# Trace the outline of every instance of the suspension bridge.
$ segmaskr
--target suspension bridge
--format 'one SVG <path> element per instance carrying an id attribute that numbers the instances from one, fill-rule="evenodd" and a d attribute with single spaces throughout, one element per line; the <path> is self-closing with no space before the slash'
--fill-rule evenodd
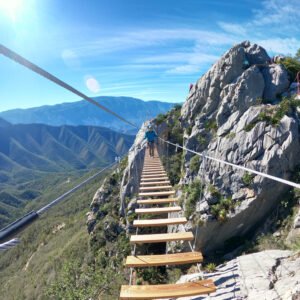
<path id="1" fill-rule="evenodd" d="M 206 279 L 180 284 L 143 285 L 141 286 L 135 284 L 135 275 L 134 268 L 142 268 L 154 266 L 166 266 L 192 264 L 196 264 L 199 270 L 199 265 L 203 260 L 202 254 L 195 251 L 191 244 L 194 237 L 192 232 L 184 232 L 169 233 L 165 231 L 167 226 L 184 226 L 187 222 L 186 218 L 182 217 L 173 217 L 175 213 L 180 214 L 182 208 L 177 205 L 178 201 L 173 188 L 163 167 L 156 150 L 154 159 L 146 155 L 140 184 L 140 190 L 138 203 L 142 207 L 135 210 L 139 218 L 133 222 L 133 226 L 136 227 L 136 234 L 130 237 L 130 242 L 133 246 L 133 251 L 132 255 L 127 257 L 125 266 L 130 268 L 130 276 L 129 285 L 122 285 L 119 299 L 136 299 L 173 298 L 205 294 L 210 294 L 216 291 L 216 287 L 212 280 Z M 0 54 L 3 55 L 75 94 L 138 130 L 138 126 L 107 108 L 97 102 L 33 63 L 27 60 L 15 52 L 0 44 Z M 191 251 L 182 253 L 143 255 L 137 251 L 137 247 L 144 244 L 152 244 L 174 242 L 188 242 Z M 300 189 L 300 185 L 294 182 L 264 173 L 239 165 L 212 157 L 166 140 L 159 138 L 164 143 L 178 147 L 206 159 L 218 162 L 230 166 L 234 169 L 239 169 L 260 176 Z M 68 195 L 74 192 L 82 186 L 80 183 L 78 186 L 50 203 L 36 212 L 32 212 L 32 222 L 39 214 L 43 213 L 61 201 Z M 23 229 L 28 223 L 22 223 L 22 220 L 18 220 L 3 229 L 11 235 L 15 235 L 18 231 Z M 16 245 L 20 242 L 16 237 L 10 241 L 0 245 L 0 250 L 6 250 Z M 153 228 L 156 227 L 162 228 L 162 233 L 148 234 L 139 234 L 146 228 Z M 150 219 L 141 217 L 151 215 L 155 215 L 159 217 Z M 0 234 L 6 237 L 5 232 L 1 229 Z M 161 216 L 167 214 L 168 218 L 160 218 Z M 86 184 L 92 178 L 90 178 L 82 184 Z M 300 76 L 298 73 L 297 79 L 299 83 Z M 300 94 L 299 85 L 298 86 L 298 93 Z"/>
<path id="2" fill-rule="evenodd" d="M 169 233 L 162 229 L 163 233 L 147 234 L 143 234 L 143 229 L 150 229 L 154 227 L 159 227 L 163 229 L 171 225 L 183 225 L 187 223 L 187 218 L 178 216 L 176 217 L 169 217 L 171 213 L 181 214 L 182 208 L 177 205 L 179 199 L 175 197 L 175 192 L 169 181 L 156 149 L 153 158 L 146 152 L 142 173 L 137 203 L 143 208 L 134 209 L 139 218 L 133 221 L 133 226 L 136 227 L 136 234 L 130 236 L 130 243 L 134 245 L 132 256 L 128 256 L 125 263 L 126 267 L 131 268 L 130 277 L 130 285 L 123 285 L 121 288 L 120 299 L 139 299 L 174 298 L 205 294 L 209 294 L 216 291 L 216 287 L 211 279 L 205 280 L 201 280 L 180 284 L 140 285 L 133 284 L 133 268 L 141 268 L 157 266 L 171 266 L 178 265 L 197 264 L 200 270 L 199 264 L 203 261 L 202 253 L 194 251 L 191 242 L 194 238 L 193 233 L 185 231 L 185 226 L 183 232 Z M 150 244 L 174 242 L 184 242 L 188 242 L 190 246 L 190 252 L 141 255 L 137 254 L 137 246 L 145 244 Z M 158 218 L 150 218 L 142 219 L 143 216 L 158 216 Z M 166 214 L 168 217 L 162 218 L 160 217 Z"/>

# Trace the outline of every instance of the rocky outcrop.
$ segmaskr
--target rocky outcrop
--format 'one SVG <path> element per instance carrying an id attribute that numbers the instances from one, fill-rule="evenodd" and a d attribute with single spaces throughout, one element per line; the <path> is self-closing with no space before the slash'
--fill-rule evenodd
<path id="1" fill-rule="evenodd" d="M 188 299 L 199 300 L 209 299 L 213 300 L 246 299 L 250 300 L 267 299 L 273 300 L 277 299 L 288 300 L 295 300 L 300 298 L 300 258 L 299 254 L 294 254 L 289 251 L 275 250 L 268 250 L 256 253 L 240 256 L 222 265 L 218 266 L 214 272 L 210 273 L 202 273 L 182 276 L 178 282 L 187 282 L 201 277 L 210 278 L 214 281 L 217 287 L 216 293 L 211 294 L 210 297 L 204 296 L 198 296 L 186 298 L 180 298 L 180 300 Z"/>
<path id="2" fill-rule="evenodd" d="M 135 207 L 136 199 L 129 199 L 129 203 L 126 203 L 126 199 L 127 197 L 131 198 L 138 193 L 140 178 L 143 165 L 144 158 L 145 152 L 145 148 L 143 147 L 144 139 L 146 128 L 146 124 L 143 124 L 141 128 L 136 136 L 134 143 L 130 149 L 128 153 L 128 162 L 123 175 L 120 192 L 121 205 L 121 209 L 120 214 L 125 217 L 126 209 L 128 207 L 130 213 L 133 213 Z"/>
<path id="3" fill-rule="evenodd" d="M 191 91 L 181 110 L 183 126 L 192 129 L 190 134 L 185 133 L 185 146 L 199 152 L 205 153 L 209 156 L 286 179 L 290 178 L 291 174 L 298 163 L 298 158 L 300 154 L 299 141 L 299 122 L 297 114 L 287 109 L 285 113 L 279 112 L 282 108 L 280 104 L 276 105 L 263 103 L 280 103 L 279 96 L 287 90 L 289 86 L 288 75 L 283 66 L 271 63 L 266 51 L 258 45 L 252 45 L 248 42 L 244 42 L 231 48 L 205 75 L 201 77 Z M 275 206 L 280 196 L 288 190 L 288 186 L 274 182 L 259 176 L 253 176 L 243 171 L 209 160 L 201 159 L 198 175 L 206 186 L 204 193 L 199 196 L 195 214 L 206 224 L 197 230 L 197 248 L 205 252 L 218 248 L 223 247 L 224 243 L 234 237 L 243 236 L 249 232 L 263 220 Z M 195 179 L 189 168 L 190 160 L 193 155 L 187 152 L 185 156 L 185 175 L 180 182 L 187 183 Z"/>

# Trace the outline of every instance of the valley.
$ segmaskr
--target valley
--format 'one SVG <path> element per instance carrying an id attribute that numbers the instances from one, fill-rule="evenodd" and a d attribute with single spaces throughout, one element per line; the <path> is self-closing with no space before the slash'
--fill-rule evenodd
<path id="1" fill-rule="evenodd" d="M 3 121 L 0 130 L 0 163 L 1 167 L 0 174 L 0 227 L 4 226 L 24 213 L 36 208 L 50 201 L 54 190 L 66 190 L 74 185 L 74 181 L 92 170 L 98 170 L 110 163 L 114 162 L 116 156 L 122 156 L 126 153 L 133 142 L 134 136 L 118 133 L 106 128 L 91 126 L 59 126 L 55 127 L 42 124 L 13 125 Z"/>

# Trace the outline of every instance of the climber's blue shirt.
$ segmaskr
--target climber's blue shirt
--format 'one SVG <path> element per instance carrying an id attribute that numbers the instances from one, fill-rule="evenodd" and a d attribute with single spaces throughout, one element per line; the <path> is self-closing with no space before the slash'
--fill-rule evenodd
<path id="1" fill-rule="evenodd" d="M 145 133 L 145 137 L 143 138 L 147 139 L 148 142 L 154 142 L 156 137 L 157 137 L 156 133 L 152 130 L 153 131 L 148 131 Z"/>

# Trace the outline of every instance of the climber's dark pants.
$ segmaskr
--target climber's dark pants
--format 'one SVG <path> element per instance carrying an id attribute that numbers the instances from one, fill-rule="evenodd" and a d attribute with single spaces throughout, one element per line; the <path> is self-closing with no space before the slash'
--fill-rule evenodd
<path id="1" fill-rule="evenodd" d="M 153 157 L 154 155 L 154 141 L 150 142 L 148 142 L 149 151 L 149 155 Z"/>

